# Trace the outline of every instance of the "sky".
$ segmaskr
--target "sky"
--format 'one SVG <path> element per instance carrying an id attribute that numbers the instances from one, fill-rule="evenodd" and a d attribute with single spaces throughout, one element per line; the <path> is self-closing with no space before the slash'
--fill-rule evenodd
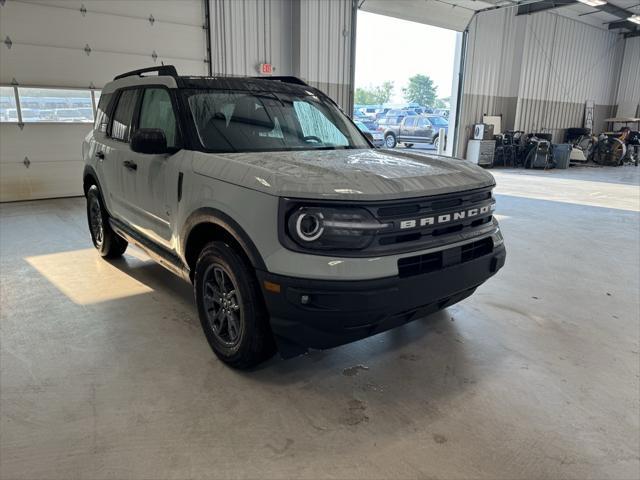
<path id="1" fill-rule="evenodd" d="M 438 88 L 438 98 L 451 96 L 451 89 L 457 32 L 454 31 L 380 15 L 359 11 L 357 21 L 356 66 L 355 88 L 380 85 L 387 80 L 394 81 L 395 87 L 390 103 L 405 103 L 402 93 L 402 87 L 407 85 L 409 77 L 419 73 L 430 76 Z"/>

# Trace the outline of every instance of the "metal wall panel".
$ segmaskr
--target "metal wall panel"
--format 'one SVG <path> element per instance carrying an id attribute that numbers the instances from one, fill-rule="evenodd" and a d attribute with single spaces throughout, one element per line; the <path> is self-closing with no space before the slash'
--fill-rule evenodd
<path id="1" fill-rule="evenodd" d="M 529 132 L 551 132 L 555 141 L 562 141 L 564 128 L 582 126 L 585 102 L 592 99 L 596 105 L 596 129 L 604 128 L 604 118 L 614 113 L 625 40 L 617 34 L 549 12 L 543 12 L 526 16 L 515 16 L 514 8 L 479 13 L 470 24 L 460 123 L 461 128 L 456 154 L 463 156 L 472 124 L 481 121 L 483 114 L 503 114 L 503 129 L 517 129 Z"/>
<path id="2" fill-rule="evenodd" d="M 293 3 L 289 0 L 211 0 L 210 5 L 212 30 L 211 34 L 213 65 L 213 72 L 217 74 L 250 75 L 258 75 L 260 63 L 271 63 L 275 69 L 274 73 L 278 75 L 292 75 L 292 49 L 293 35 L 292 26 Z"/>
<path id="3" fill-rule="evenodd" d="M 348 111 L 352 97 L 351 70 L 352 0 L 210 0 L 212 30 L 211 34 L 213 65 L 214 74 L 258 75 L 260 63 L 272 63 L 275 75 L 297 75 L 322 90 Z"/>
<path id="4" fill-rule="evenodd" d="M 631 116 L 640 117 L 640 37 L 626 38 L 624 55 L 617 95 L 617 111 L 616 116 Z"/>
<path id="5" fill-rule="evenodd" d="M 352 61 L 351 50 L 352 22 L 353 2 L 349 0 L 303 0 L 300 5 L 300 63 L 299 72 L 300 76 L 332 97 L 345 111 L 350 112 L 352 106 L 351 65 Z"/>

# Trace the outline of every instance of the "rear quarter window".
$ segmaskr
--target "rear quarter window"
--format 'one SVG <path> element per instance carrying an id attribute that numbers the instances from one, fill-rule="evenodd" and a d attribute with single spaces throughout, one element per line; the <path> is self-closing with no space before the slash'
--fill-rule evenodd
<path id="1" fill-rule="evenodd" d="M 109 117 L 108 115 L 109 107 L 113 94 L 109 93 L 107 94 L 102 94 L 99 101 L 96 114 L 96 120 L 94 126 L 95 130 L 106 133 L 108 122 L 109 124 Z"/>

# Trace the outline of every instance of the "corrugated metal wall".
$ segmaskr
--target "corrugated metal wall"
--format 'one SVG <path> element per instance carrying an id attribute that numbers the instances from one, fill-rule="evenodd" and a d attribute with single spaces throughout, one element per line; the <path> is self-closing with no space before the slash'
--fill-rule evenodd
<path id="1" fill-rule="evenodd" d="M 616 116 L 633 116 L 640 117 L 640 37 L 626 38 L 624 56 L 617 97 L 617 105 L 618 107 Z"/>
<path id="2" fill-rule="evenodd" d="M 294 41 L 294 32 L 292 28 L 294 5 L 290 0 L 210 0 L 212 64 L 213 74 L 258 75 L 260 63 L 270 63 L 275 65 L 275 75 L 292 75 L 293 67 L 292 45 Z"/>
<path id="3" fill-rule="evenodd" d="M 306 80 L 329 95 L 347 112 L 352 112 L 351 47 L 352 36 L 355 20 L 352 16 L 353 7 L 352 0 L 303 0 L 300 4 L 300 26 L 299 75 Z"/>
<path id="4" fill-rule="evenodd" d="M 347 111 L 351 110 L 352 94 L 351 81 L 351 40 L 353 29 L 353 0 L 210 0 L 212 30 L 211 34 L 213 72 L 222 74 L 257 75 L 260 63 L 270 63 L 274 66 L 276 75 L 296 75 L 324 91 Z"/>
<path id="5" fill-rule="evenodd" d="M 552 132 L 555 141 L 562 141 L 566 127 L 582 127 L 585 102 L 592 99 L 595 103 L 595 129 L 604 128 L 604 119 L 615 114 L 616 94 L 624 49 L 624 39 L 619 35 L 549 12 L 544 12 L 526 16 L 515 16 L 514 8 L 479 13 L 471 23 L 469 31 L 458 148 L 458 155 L 464 155 L 472 124 L 482 121 L 482 114 L 503 114 L 503 129 L 517 129 L 529 132 Z"/>

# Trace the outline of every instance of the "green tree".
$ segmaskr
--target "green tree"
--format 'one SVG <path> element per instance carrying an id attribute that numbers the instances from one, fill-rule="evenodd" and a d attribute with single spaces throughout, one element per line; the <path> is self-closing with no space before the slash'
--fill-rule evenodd
<path id="1" fill-rule="evenodd" d="M 433 83 L 432 79 L 429 76 L 418 74 L 409 79 L 409 83 L 407 87 L 403 89 L 404 98 L 409 102 L 415 102 L 422 106 L 433 107 L 436 102 L 437 96 L 437 88 Z"/>
<path id="2" fill-rule="evenodd" d="M 443 97 L 438 99 L 437 99 L 434 106 L 436 108 L 450 108 L 450 105 L 451 97 Z"/>
<path id="3" fill-rule="evenodd" d="M 436 99 L 433 105 L 432 104 L 433 108 L 447 108 L 447 104 L 441 99 Z"/>
<path id="4" fill-rule="evenodd" d="M 371 86 L 364 88 L 362 87 L 356 88 L 354 101 L 356 104 L 367 105 L 374 105 L 383 104 L 388 102 L 394 89 L 394 85 L 392 81 L 386 81 L 381 85 L 373 87 Z"/>

